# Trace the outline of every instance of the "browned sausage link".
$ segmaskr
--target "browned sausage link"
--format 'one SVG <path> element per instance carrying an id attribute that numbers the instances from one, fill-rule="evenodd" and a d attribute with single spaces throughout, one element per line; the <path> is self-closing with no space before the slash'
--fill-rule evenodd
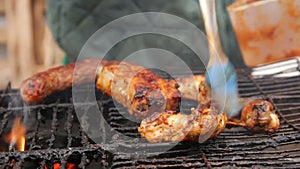
<path id="1" fill-rule="evenodd" d="M 280 124 L 278 116 L 274 110 L 274 106 L 270 102 L 263 100 L 253 100 L 246 105 L 242 110 L 240 118 L 233 118 L 228 120 L 227 123 L 228 126 L 241 126 L 249 130 L 255 131 L 259 131 L 274 132 L 279 128 Z M 210 89 L 205 83 L 205 75 L 197 75 L 193 76 L 180 78 L 175 79 L 179 85 L 179 89 L 182 94 L 182 97 L 189 99 L 196 100 L 201 104 L 206 104 L 204 105 L 210 104 L 211 100 L 210 99 Z M 240 101 L 243 102 L 248 102 L 249 99 L 241 98 Z"/>
<path id="2" fill-rule="evenodd" d="M 237 126 L 241 126 L 249 130 L 254 131 L 260 131 L 273 132 L 277 131 L 280 125 L 280 122 L 278 117 L 276 113 L 275 112 L 274 107 L 270 102 L 263 100 L 255 100 L 250 102 L 244 107 L 242 111 L 241 116 L 239 119 L 231 119 L 226 123 L 229 125 Z"/>
<path id="3" fill-rule="evenodd" d="M 24 80 L 20 88 L 20 94 L 24 101 L 30 104 L 33 103 L 39 103 L 48 96 L 53 93 L 65 90 L 73 85 L 73 79 L 76 78 L 75 82 L 79 84 L 87 82 L 95 81 L 95 77 L 90 76 L 94 75 L 100 60 L 96 59 L 88 59 L 80 61 L 79 62 L 53 68 L 43 72 L 38 73 L 29 78 Z M 75 65 L 76 64 L 76 73 L 75 78 L 73 73 Z M 104 64 L 106 61 L 101 62 Z"/>
<path id="4" fill-rule="evenodd" d="M 226 114 L 216 112 L 210 108 L 202 108 L 196 110 L 192 109 L 190 115 L 170 111 L 161 113 L 154 114 L 154 116 L 143 120 L 139 126 L 138 130 L 141 135 L 141 137 L 146 139 L 150 142 L 155 142 L 172 141 L 170 142 L 179 141 L 197 141 L 200 139 L 204 139 L 204 140 L 218 136 L 224 129 L 226 125 L 227 118 Z"/>
<path id="5" fill-rule="evenodd" d="M 107 64 L 102 70 L 99 74 L 96 84 L 97 88 L 111 96 L 125 107 L 128 109 L 129 113 L 138 119 L 142 119 L 146 117 L 152 113 L 156 111 L 160 111 L 171 110 L 175 111 L 178 107 L 180 98 L 180 94 L 177 88 L 177 84 L 173 82 L 171 83 L 166 80 L 159 77 L 149 70 L 145 69 L 142 67 L 132 63 L 124 62 L 112 61 Z"/>

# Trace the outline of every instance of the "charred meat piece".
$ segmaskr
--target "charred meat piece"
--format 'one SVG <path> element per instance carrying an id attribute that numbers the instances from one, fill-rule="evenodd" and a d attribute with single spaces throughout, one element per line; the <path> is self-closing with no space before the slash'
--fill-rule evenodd
<path id="1" fill-rule="evenodd" d="M 166 142 L 189 141 L 197 141 L 202 142 L 210 138 L 216 137 L 221 132 L 222 132 L 226 125 L 227 117 L 225 114 L 217 112 L 213 108 L 209 108 L 205 106 L 200 107 L 202 108 L 195 109 L 191 109 L 191 114 L 187 115 L 179 112 L 179 113 L 172 111 L 154 114 L 153 116 L 143 120 L 140 125 L 138 129 L 141 135 L 141 137 L 146 139 L 150 142 L 161 142 L 168 141 Z"/>
<path id="2" fill-rule="evenodd" d="M 170 81 L 163 79 L 146 69 L 133 63 L 115 61 L 111 61 L 95 59 L 87 59 L 79 62 L 54 68 L 34 75 L 23 82 L 20 90 L 23 100 L 28 103 L 39 103 L 46 97 L 52 94 L 66 89 L 72 86 L 88 82 L 92 82 L 96 80 L 96 85 L 98 89 L 111 96 L 117 101 L 127 108 L 130 114 L 138 119 L 143 119 L 151 115 L 155 112 L 163 112 L 168 111 L 164 114 L 160 114 L 161 118 L 170 119 L 173 117 L 185 119 L 187 121 L 199 114 L 194 112 L 190 115 L 176 113 L 181 97 L 199 101 L 200 105 L 205 105 L 207 106 L 211 104 L 210 89 L 206 84 L 204 75 L 198 75 L 189 77 L 185 77 Z M 250 130 L 272 132 L 277 130 L 279 126 L 279 120 L 277 115 L 275 114 L 273 105 L 267 101 L 255 100 L 246 105 L 242 111 L 240 119 L 235 118 L 228 121 L 227 125 L 242 126 Z M 201 114 L 208 111 L 201 109 Z M 213 113 L 204 113 L 204 114 L 211 116 Z M 73 72 L 76 65 L 76 73 Z M 143 126 L 147 125 L 143 120 Z M 183 95 L 180 94 L 179 89 Z M 170 138 L 167 140 L 173 140 Z"/>
<path id="3" fill-rule="evenodd" d="M 42 102 L 46 97 L 52 94 L 66 89 L 72 87 L 72 85 L 77 85 L 82 83 L 91 82 L 95 81 L 95 73 L 98 66 L 105 65 L 107 61 L 104 60 L 99 65 L 100 60 L 98 59 L 87 59 L 82 61 L 74 63 L 69 64 L 65 66 L 61 66 L 44 71 L 36 74 L 23 81 L 20 88 L 20 93 L 23 100 L 29 104 L 38 103 Z M 74 75 L 75 64 L 78 74 Z M 74 84 L 74 82 L 78 83 L 79 84 Z"/>
<path id="4" fill-rule="evenodd" d="M 94 82 L 96 78 L 96 87 L 105 93 L 109 95 L 128 109 L 130 114 L 138 119 L 142 119 L 148 116 L 151 112 L 168 110 L 175 111 L 178 107 L 180 99 L 180 94 L 176 82 L 170 82 L 158 76 L 149 70 L 146 69 L 133 63 L 95 59 L 87 59 L 82 61 L 81 61 L 64 66 L 57 67 L 34 75 L 23 82 L 20 89 L 21 95 L 24 101 L 30 104 L 35 103 L 39 103 L 48 96 L 56 92 L 62 91 L 75 85 L 76 85 L 88 82 Z"/>
<path id="5" fill-rule="evenodd" d="M 242 109 L 241 116 L 240 118 L 234 118 L 230 119 L 227 123 L 229 125 L 237 126 L 241 126 L 249 130 L 254 131 L 259 131 L 274 132 L 279 129 L 280 124 L 279 119 L 275 112 L 274 107 L 270 102 L 263 100 L 255 100 L 250 102 Z"/>
<path id="6" fill-rule="evenodd" d="M 246 104 L 246 105 L 241 111 L 241 116 L 237 118 L 232 118 L 227 121 L 228 126 L 241 126 L 249 130 L 255 131 L 259 131 L 274 132 L 279 128 L 280 124 L 278 116 L 275 112 L 274 107 L 270 102 L 263 100 L 253 100 Z M 204 75 L 196 75 L 194 76 L 178 78 L 177 77 L 176 81 L 179 85 L 179 89 L 181 93 L 183 98 L 191 99 L 196 100 L 201 104 L 210 104 L 211 100 L 210 89 L 206 84 Z M 240 99 L 240 102 L 247 102 L 251 98 L 246 99 Z"/>
<path id="7" fill-rule="evenodd" d="M 129 113 L 138 119 L 143 119 L 150 115 L 154 112 L 162 112 L 167 110 L 174 111 L 178 108 L 181 97 L 177 86 L 179 86 L 174 82 L 170 82 L 158 76 L 151 71 L 144 68 L 133 63 L 113 61 L 104 66 L 101 72 L 98 72 L 98 77 L 96 83 L 97 88 L 109 95 L 128 109 Z"/>

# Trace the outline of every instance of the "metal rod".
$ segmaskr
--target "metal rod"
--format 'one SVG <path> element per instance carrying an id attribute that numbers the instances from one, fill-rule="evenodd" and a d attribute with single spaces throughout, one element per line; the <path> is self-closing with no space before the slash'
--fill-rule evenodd
<path id="1" fill-rule="evenodd" d="M 215 7 L 216 8 L 215 0 L 199 0 L 200 7 L 202 11 L 203 16 L 205 25 L 205 28 L 209 44 L 210 59 L 209 60 L 208 67 L 209 67 L 214 63 L 219 62 L 223 62 L 228 61 L 228 59 L 224 53 L 222 49 L 222 46 L 220 40 L 218 29 L 216 13 Z"/>

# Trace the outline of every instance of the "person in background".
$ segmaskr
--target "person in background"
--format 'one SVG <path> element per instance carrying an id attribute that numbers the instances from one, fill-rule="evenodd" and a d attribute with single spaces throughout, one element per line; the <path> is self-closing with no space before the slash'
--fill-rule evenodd
<path id="1" fill-rule="evenodd" d="M 83 46 L 88 39 L 96 31 L 106 24 L 114 20 L 126 15 L 143 12 L 161 12 L 171 14 L 182 18 L 192 23 L 205 32 L 202 15 L 198 0 L 151 0 L 146 1 L 138 0 L 88 0 L 68 0 L 64 1 L 60 0 L 49 0 L 47 3 L 47 20 L 55 39 L 61 48 L 66 52 L 68 63 L 76 61 L 80 51 Z M 125 57 L 138 50 L 148 48 L 160 48 L 172 52 L 183 59 L 191 67 L 197 67 L 200 63 L 194 61 L 195 54 L 186 46 L 182 43 L 174 39 L 160 35 L 148 34 L 131 37 L 120 42 L 111 49 L 107 55 L 110 60 L 121 60 Z M 234 32 L 233 32 L 228 14 L 225 8 L 236 0 L 230 0 L 222 1 L 216 0 L 216 7 L 220 37 L 223 49 L 235 67 L 240 68 L 245 67 Z"/>

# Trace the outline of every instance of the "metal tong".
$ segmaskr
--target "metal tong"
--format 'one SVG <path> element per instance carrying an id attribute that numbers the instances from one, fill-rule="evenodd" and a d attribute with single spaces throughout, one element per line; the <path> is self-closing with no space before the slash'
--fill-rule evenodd
<path id="1" fill-rule="evenodd" d="M 218 31 L 216 12 L 215 8 L 216 8 L 215 0 L 199 0 L 199 2 L 202 12 L 205 25 L 206 32 L 208 40 L 210 57 L 207 68 L 206 76 L 206 80 L 207 84 L 211 87 L 212 91 L 212 99 L 219 105 L 219 109 L 223 109 L 227 113 L 228 117 L 233 117 L 238 116 L 243 104 L 239 102 L 237 81 L 237 77 L 234 66 L 229 62 L 228 58 L 224 52 L 223 52 Z"/>

